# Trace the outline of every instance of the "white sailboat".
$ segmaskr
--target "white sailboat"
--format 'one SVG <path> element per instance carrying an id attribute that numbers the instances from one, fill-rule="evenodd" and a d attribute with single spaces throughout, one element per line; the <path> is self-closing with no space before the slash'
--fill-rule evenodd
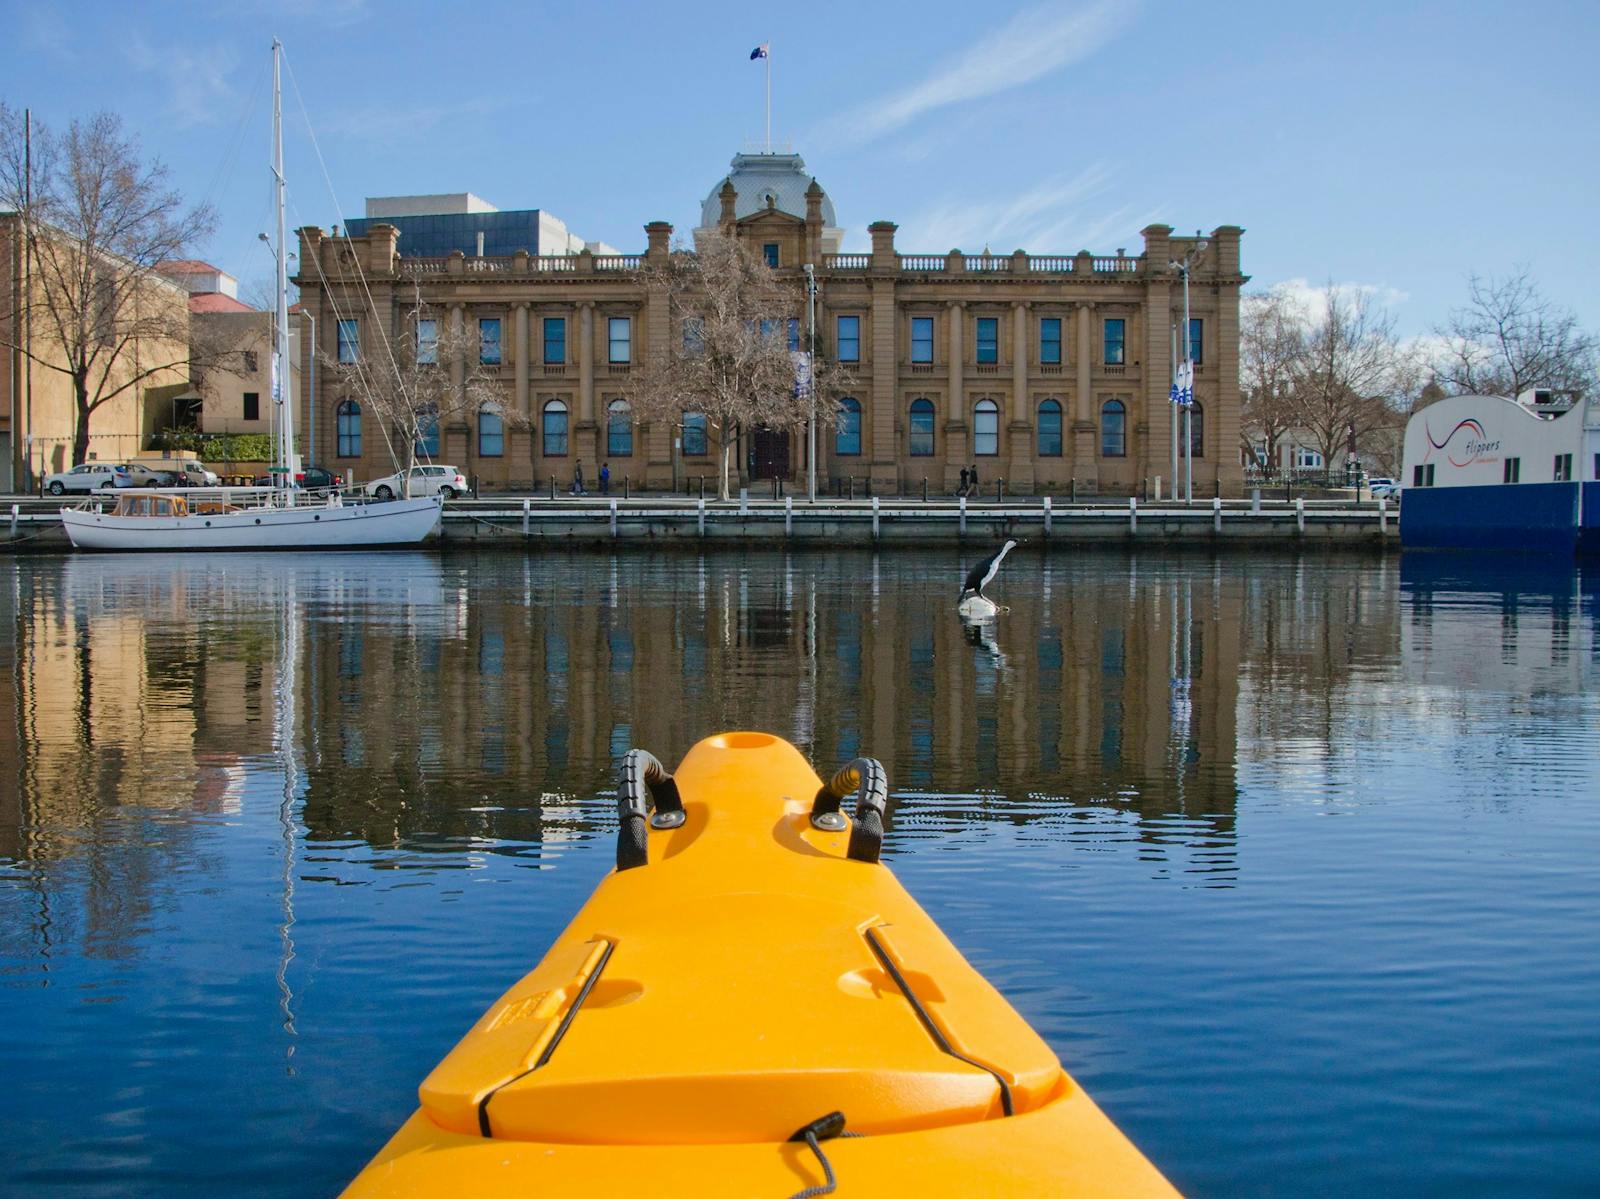
<path id="1" fill-rule="evenodd" d="M 277 435 L 277 485 L 269 489 L 186 489 L 180 493 L 130 489 L 119 492 L 115 509 L 101 512 L 92 500 L 80 507 L 61 509 L 62 522 L 75 548 L 97 550 L 256 550 L 367 547 L 419 543 L 439 527 L 443 501 L 439 495 L 397 499 L 379 503 L 345 503 L 338 494 L 308 504 L 292 486 L 298 464 L 294 448 L 294 415 L 287 384 L 289 376 L 288 298 L 280 71 L 281 43 L 273 40 L 273 167 L 276 196 L 277 295 L 272 363 L 272 394 Z"/>

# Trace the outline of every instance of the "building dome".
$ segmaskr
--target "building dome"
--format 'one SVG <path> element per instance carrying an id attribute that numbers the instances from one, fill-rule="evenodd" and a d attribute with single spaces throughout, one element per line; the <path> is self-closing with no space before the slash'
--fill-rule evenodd
<path id="1" fill-rule="evenodd" d="M 730 172 L 714 186 L 702 205 L 702 228 L 717 227 L 721 216 L 721 189 L 730 180 L 736 192 L 735 220 L 766 210 L 770 196 L 772 206 L 801 220 L 806 217 L 806 193 L 814 178 L 806 173 L 804 161 L 798 154 L 751 154 L 739 153 L 732 159 Z M 835 211 L 825 192 L 820 206 L 824 227 L 836 227 Z"/>

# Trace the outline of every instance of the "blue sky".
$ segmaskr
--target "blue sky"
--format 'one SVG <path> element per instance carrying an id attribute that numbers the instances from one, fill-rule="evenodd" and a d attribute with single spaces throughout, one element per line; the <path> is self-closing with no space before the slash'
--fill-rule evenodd
<path id="1" fill-rule="evenodd" d="M 743 4 L 381 4 L 367 0 L 51 6 L 1 0 L 0 97 L 53 123 L 112 108 L 169 164 L 185 193 L 218 205 L 220 227 L 203 254 L 246 281 L 270 275 L 270 258 L 255 236 L 268 226 L 269 40 L 281 35 L 333 186 L 325 182 L 292 86 L 285 85 L 290 222 L 328 225 L 361 213 L 365 195 L 470 190 L 503 208 L 545 207 L 583 236 L 638 251 L 646 221 L 665 218 L 686 234 L 735 151 L 763 137 L 763 67 L 747 57 L 758 42 L 772 43 L 774 140 L 800 151 L 834 201 L 848 248 L 865 247 L 871 220 L 896 220 L 903 252 L 1136 250 L 1141 226 L 1156 219 L 1184 231 L 1230 223 L 1245 226 L 1244 265 L 1258 287 L 1292 280 L 1372 286 L 1391 304 L 1402 334 L 1423 334 L 1464 298 L 1467 272 L 1501 273 L 1526 264 L 1550 296 L 1600 331 L 1600 252 L 1594 230 L 1600 96 L 1589 59 L 1600 40 L 1600 3 L 1078 3 L 830 3 L 785 6 L 766 16 Z"/>

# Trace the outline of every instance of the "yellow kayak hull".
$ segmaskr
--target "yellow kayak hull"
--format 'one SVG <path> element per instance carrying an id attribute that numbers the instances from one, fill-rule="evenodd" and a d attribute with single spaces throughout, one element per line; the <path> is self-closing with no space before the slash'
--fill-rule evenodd
<path id="1" fill-rule="evenodd" d="M 536 968 L 499 999 L 421 1085 L 421 1107 L 349 1187 L 352 1198 L 597 1193 L 784 1196 L 824 1182 L 824 1154 L 842 1194 L 1174 1196 L 1175 1190 L 1069 1077 L 1044 1042 L 958 952 L 876 856 L 884 782 L 873 762 L 830 780 L 836 810 L 843 780 L 861 790 L 855 819 L 828 810 L 830 791 L 794 747 L 765 733 L 725 733 L 695 745 L 673 776 L 639 764 L 622 789 L 618 862 Z M 794 1134 L 836 1111 L 849 1135 L 808 1146 Z"/>

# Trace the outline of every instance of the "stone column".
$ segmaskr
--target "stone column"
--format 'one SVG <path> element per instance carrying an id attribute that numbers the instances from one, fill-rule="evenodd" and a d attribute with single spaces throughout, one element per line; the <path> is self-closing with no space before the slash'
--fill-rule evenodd
<path id="1" fill-rule="evenodd" d="M 577 341 L 578 355 L 579 393 L 578 428 L 592 428 L 594 424 L 594 334 L 593 301 L 584 301 L 579 304 L 579 325 Z"/>
<path id="2" fill-rule="evenodd" d="M 1030 492 L 1034 485 L 1033 406 L 1028 385 L 1030 363 L 1029 359 L 1030 307 L 1027 301 L 1017 301 L 1013 303 L 1012 398 L 1007 426 L 1008 462 L 1005 475 L 1016 491 Z"/>
<path id="3" fill-rule="evenodd" d="M 520 302 L 515 305 L 514 362 L 514 400 L 519 416 L 529 412 L 529 375 L 530 371 L 529 350 L 529 303 Z"/>
<path id="4" fill-rule="evenodd" d="M 1077 307 L 1077 327 L 1074 348 L 1076 352 L 1076 383 L 1071 426 L 1071 450 L 1073 461 L 1073 476 L 1093 489 L 1099 484 L 1096 451 L 1097 444 L 1092 374 L 1092 363 L 1095 352 L 1093 337 L 1093 314 L 1095 305 L 1091 302 L 1080 302 Z"/>
<path id="5" fill-rule="evenodd" d="M 964 392 L 964 360 L 963 341 L 965 300 L 951 300 L 948 304 L 947 416 L 944 426 L 946 457 L 946 488 L 955 487 L 961 469 L 970 463 L 969 430 Z"/>
<path id="6" fill-rule="evenodd" d="M 450 316 L 452 340 L 456 348 L 451 360 L 451 381 L 456 404 L 461 405 L 464 401 L 464 383 L 465 367 L 464 354 L 466 350 L 464 342 L 464 305 L 458 302 L 450 304 Z"/>

